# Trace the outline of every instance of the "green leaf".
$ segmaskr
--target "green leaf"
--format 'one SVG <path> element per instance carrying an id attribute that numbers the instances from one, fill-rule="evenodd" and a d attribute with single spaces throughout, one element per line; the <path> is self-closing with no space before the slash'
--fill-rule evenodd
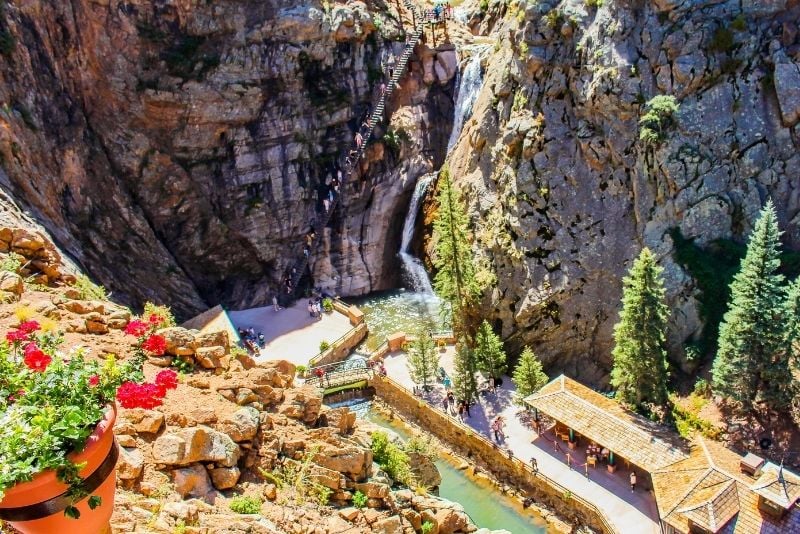
<path id="1" fill-rule="evenodd" d="M 88 505 L 91 510 L 93 510 L 102 505 L 102 498 L 96 495 L 92 495 L 88 500 Z"/>
<path id="2" fill-rule="evenodd" d="M 64 511 L 64 515 L 69 518 L 74 519 L 79 519 L 80 515 L 81 515 L 79 510 L 74 506 L 67 506 Z"/>

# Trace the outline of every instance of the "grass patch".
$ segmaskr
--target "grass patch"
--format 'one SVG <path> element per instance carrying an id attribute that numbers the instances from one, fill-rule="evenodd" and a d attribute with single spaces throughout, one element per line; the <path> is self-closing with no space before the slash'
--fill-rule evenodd
<path id="1" fill-rule="evenodd" d="M 229 506 L 232 511 L 238 514 L 260 514 L 261 502 L 255 498 L 247 496 L 235 497 L 230 503 Z"/>
<path id="2" fill-rule="evenodd" d="M 710 422 L 698 416 L 699 411 L 703 408 L 708 401 L 704 398 L 695 394 L 688 396 L 689 408 L 684 408 L 677 403 L 678 399 L 674 397 L 671 399 L 672 403 L 672 409 L 671 413 L 675 428 L 683 438 L 689 438 L 695 431 L 699 432 L 704 436 L 711 439 L 718 439 L 721 433 L 721 429 Z"/>
<path id="3" fill-rule="evenodd" d="M 92 282 L 86 275 L 79 275 L 73 287 L 80 293 L 81 300 L 107 300 L 107 294 L 105 288 Z"/>

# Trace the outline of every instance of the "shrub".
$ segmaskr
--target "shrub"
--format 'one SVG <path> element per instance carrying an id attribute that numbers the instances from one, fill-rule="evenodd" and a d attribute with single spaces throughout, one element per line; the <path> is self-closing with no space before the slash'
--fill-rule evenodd
<path id="1" fill-rule="evenodd" d="M 327 350 L 331 347 L 331 343 L 326 340 L 322 340 L 319 345 L 320 352 L 323 352 Z"/>
<path id="2" fill-rule="evenodd" d="M 706 379 L 701 378 L 696 381 L 693 390 L 695 394 L 703 397 L 707 397 L 711 391 L 710 385 Z"/>
<path id="3" fill-rule="evenodd" d="M 20 255 L 13 252 L 11 252 L 4 256 L 2 260 L 0 260 L 0 271 L 7 271 L 17 273 L 22 266 L 24 258 Z"/>
<path id="4" fill-rule="evenodd" d="M 553 9 L 544 16 L 544 18 L 546 25 L 549 29 L 554 30 L 561 24 L 563 16 L 560 10 L 556 9 Z"/>
<path id="5" fill-rule="evenodd" d="M 667 128 L 673 124 L 673 115 L 679 110 L 679 105 L 673 95 L 657 95 L 648 101 L 645 105 L 645 113 L 640 119 L 640 140 L 647 146 L 655 145 L 662 141 L 665 137 Z"/>
<path id="6" fill-rule="evenodd" d="M 92 282 L 87 276 L 82 274 L 78 276 L 73 287 L 80 293 L 80 298 L 83 300 L 104 300 L 108 297 L 105 288 Z"/>
<path id="7" fill-rule="evenodd" d="M 322 306 L 324 311 L 329 313 L 333 311 L 333 301 L 329 298 L 324 298 L 322 301 Z"/>
<path id="8" fill-rule="evenodd" d="M 297 376 L 303 377 L 306 373 L 308 369 L 309 368 L 305 365 L 296 365 L 296 372 Z"/>
<path id="9" fill-rule="evenodd" d="M 149 301 L 145 303 L 144 308 L 143 317 L 148 318 L 155 315 L 161 318 L 159 325 L 160 328 L 172 327 L 176 326 L 176 322 L 170 308 L 164 305 L 157 305 Z"/>
<path id="10" fill-rule="evenodd" d="M 392 479 L 405 485 L 410 486 L 413 482 L 408 454 L 402 449 L 393 443 L 390 442 L 386 433 L 378 431 L 373 434 L 371 448 L 373 452 L 374 459 L 381 467 Z"/>
<path id="11" fill-rule="evenodd" d="M 232 511 L 239 514 L 256 514 L 260 513 L 261 505 L 261 501 L 253 497 L 245 496 L 233 498 L 229 505 L 229 506 Z"/>
<path id="12" fill-rule="evenodd" d="M 0 32 L 0 54 L 7 57 L 11 55 L 15 49 L 16 45 L 16 39 L 8 30 L 2 29 Z"/>
<path id="13" fill-rule="evenodd" d="M 427 520 L 423 522 L 421 526 L 421 530 L 422 534 L 429 534 L 434 528 L 434 524 L 429 520 Z"/>
<path id="14" fill-rule="evenodd" d="M 598 8 L 602 7 L 603 3 L 603 0 L 584 0 L 585 6 L 588 8 Z"/>
<path id="15" fill-rule="evenodd" d="M 747 20 L 743 14 L 739 14 L 731 23 L 730 27 L 736 31 L 745 31 L 747 27 Z"/>
<path id="16" fill-rule="evenodd" d="M 713 52 L 725 53 L 731 50 L 735 45 L 733 32 L 729 29 L 725 27 L 719 27 L 714 33 L 709 44 L 709 50 Z"/>
<path id="17" fill-rule="evenodd" d="M 488 12 L 489 4 L 489 0 L 480 0 L 479 7 L 480 11 L 484 14 L 487 10 Z"/>
<path id="18" fill-rule="evenodd" d="M 353 507 L 354 506 L 357 508 L 363 508 L 366 506 L 368 499 L 366 495 L 360 491 L 356 491 L 352 498 Z"/>

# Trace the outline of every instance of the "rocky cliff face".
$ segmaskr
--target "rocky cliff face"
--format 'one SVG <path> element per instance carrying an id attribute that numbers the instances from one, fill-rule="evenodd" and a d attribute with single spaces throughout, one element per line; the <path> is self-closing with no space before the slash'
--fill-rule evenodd
<path id="1" fill-rule="evenodd" d="M 59 2 L 13 0 L 1 2 L 0 123 L 0 185 L 49 230 L 60 247 L 128 304 L 138 304 L 147 299 L 170 303 L 181 316 L 197 312 L 216 302 L 238 307 L 266 302 L 301 249 L 301 238 L 318 208 L 317 187 L 336 171 L 381 77 L 381 61 L 403 47 L 403 4 L 312 2 L 301 5 L 286 0 L 197 2 L 90 0 Z M 407 106 L 409 142 L 417 145 L 401 166 L 383 143 L 374 144 L 360 182 L 347 186 L 342 215 L 334 219 L 324 250 L 328 258 L 315 269 L 324 281 L 352 295 L 389 287 L 395 282 L 392 258 L 398 246 L 402 217 L 415 177 L 443 160 L 438 127 L 426 126 L 422 136 L 413 136 L 422 120 L 448 125 L 434 114 L 448 107 L 434 104 L 450 90 L 439 83 L 398 91 L 392 106 Z"/>
<path id="2" fill-rule="evenodd" d="M 489 32 L 500 41 L 484 60 L 485 79 L 471 120 L 465 126 L 457 146 L 448 157 L 450 167 L 470 206 L 480 250 L 497 270 L 498 284 L 484 302 L 513 349 L 529 343 L 553 370 L 562 370 L 586 380 L 601 380 L 608 368 L 623 274 L 643 245 L 656 251 L 664 268 L 673 315 L 670 339 L 674 359 L 683 360 L 683 343 L 700 337 L 701 326 L 695 281 L 675 262 L 671 228 L 702 246 L 718 238 L 744 240 L 764 199 L 771 196 L 778 208 L 787 248 L 800 248 L 799 112 L 800 42 L 797 35 L 798 3 L 793 1 L 604 1 L 599 8 L 578 0 L 536 2 L 491 2 L 483 13 L 476 2 L 468 19 L 475 32 Z M 681 106 L 664 141 L 647 147 L 639 138 L 639 119 L 649 98 L 672 94 Z"/>

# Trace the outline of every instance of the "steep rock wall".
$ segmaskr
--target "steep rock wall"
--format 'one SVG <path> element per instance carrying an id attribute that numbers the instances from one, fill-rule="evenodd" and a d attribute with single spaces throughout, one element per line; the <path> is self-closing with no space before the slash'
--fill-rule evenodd
<path id="1" fill-rule="evenodd" d="M 302 237 L 319 206 L 316 187 L 336 170 L 340 155 L 350 146 L 380 77 L 381 60 L 389 50 L 402 50 L 404 13 L 397 13 L 402 4 L 311 2 L 300 5 L 286 0 L 161 1 L 75 0 L 64 2 L 16 0 L 3 3 L 0 31 L 13 44 L 3 47 L 0 65 L 0 177 L 11 196 L 51 231 L 59 246 L 123 301 L 136 306 L 147 299 L 168 303 L 181 315 L 189 315 L 219 302 L 236 308 L 268 302 L 285 272 L 302 249 Z M 349 273 L 349 286 L 355 294 L 390 287 L 394 281 L 388 251 L 396 251 L 400 238 L 370 230 L 388 226 L 408 200 L 407 188 L 395 185 L 399 178 L 412 180 L 393 158 L 380 158 L 378 143 L 356 198 L 347 200 L 326 248 L 333 260 L 326 273 Z"/>
<path id="2" fill-rule="evenodd" d="M 622 278 L 643 245 L 655 250 L 665 268 L 669 301 L 674 312 L 669 340 L 673 359 L 683 364 L 683 342 L 699 338 L 702 327 L 694 280 L 675 262 L 670 229 L 675 228 L 701 245 L 722 237 L 744 240 L 764 199 L 771 197 L 777 205 L 787 247 L 800 248 L 800 198 L 797 73 L 800 66 L 800 42 L 797 37 L 798 2 L 644 1 L 607 0 L 598 10 L 576 0 L 523 3 L 492 2 L 484 13 L 476 4 L 469 20 L 476 31 L 489 28 L 501 41 L 485 64 L 486 77 L 471 120 L 466 123 L 458 145 L 448 157 L 450 168 L 469 204 L 479 248 L 497 272 L 498 283 L 484 303 L 512 350 L 530 343 L 552 371 L 565 371 L 584 380 L 602 382 L 610 366 L 612 327 L 617 320 Z M 659 94 L 674 95 L 681 105 L 675 123 L 662 144 L 648 149 L 640 142 L 638 122 L 645 102 Z"/>

